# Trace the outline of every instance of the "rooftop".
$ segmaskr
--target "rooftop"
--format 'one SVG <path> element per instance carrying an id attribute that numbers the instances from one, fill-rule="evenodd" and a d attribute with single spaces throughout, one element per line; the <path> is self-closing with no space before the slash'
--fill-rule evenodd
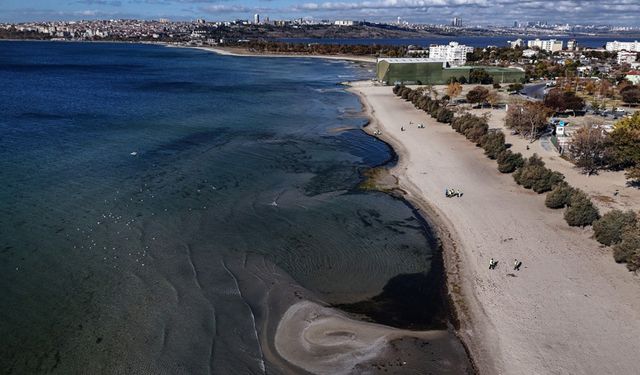
<path id="1" fill-rule="evenodd" d="M 421 58 L 380 58 L 379 57 L 378 62 L 385 61 L 392 64 L 395 63 L 405 63 L 403 64 L 412 63 L 445 63 L 446 61 L 445 59 L 441 59 Z"/>

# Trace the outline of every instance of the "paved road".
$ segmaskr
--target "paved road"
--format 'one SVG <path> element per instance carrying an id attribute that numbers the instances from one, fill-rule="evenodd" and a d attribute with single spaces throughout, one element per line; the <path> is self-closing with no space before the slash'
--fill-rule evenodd
<path id="1" fill-rule="evenodd" d="M 521 94 L 528 97 L 535 99 L 541 100 L 544 98 L 546 85 L 545 83 L 537 83 L 539 84 L 534 84 L 525 86 L 521 91 Z"/>

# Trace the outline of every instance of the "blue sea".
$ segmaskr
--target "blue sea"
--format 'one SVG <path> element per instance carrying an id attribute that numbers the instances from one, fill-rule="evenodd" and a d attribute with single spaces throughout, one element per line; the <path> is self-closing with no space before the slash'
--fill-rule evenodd
<path id="1" fill-rule="evenodd" d="M 0 314 L 0 372 L 10 374 L 61 373 L 120 374 L 235 374 L 291 372 L 264 360 L 256 332 L 255 301 L 246 296 L 265 293 L 284 275 L 323 304 L 344 306 L 378 296 L 389 281 L 403 275 L 415 275 L 434 284 L 403 288 L 404 298 L 438 308 L 439 278 L 431 272 L 436 246 L 428 226 L 407 203 L 385 194 L 357 189 L 365 170 L 393 161 L 392 149 L 361 131 L 366 122 L 358 98 L 346 92 L 339 82 L 371 77 L 371 65 L 312 59 L 235 58 L 196 50 L 147 45 L 96 43 L 0 42 Z M 443 324 L 427 316 L 400 324 L 413 327 Z M 255 286 L 247 274 L 260 280 Z"/>

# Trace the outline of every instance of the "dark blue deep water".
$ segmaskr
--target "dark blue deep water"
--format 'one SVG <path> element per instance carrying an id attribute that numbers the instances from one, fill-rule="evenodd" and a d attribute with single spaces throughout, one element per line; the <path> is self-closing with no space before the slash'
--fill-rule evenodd
<path id="1" fill-rule="evenodd" d="M 23 42 L 1 42 L 0 53 L 0 372 L 19 374 L 46 373 L 195 373 L 259 373 L 254 317 L 238 286 L 243 281 L 229 264 L 246 264 L 249 256 L 275 266 L 327 304 L 349 303 L 376 296 L 394 275 L 429 273 L 432 251 L 428 231 L 407 205 L 382 193 L 357 191 L 362 171 L 390 160 L 391 151 L 385 144 L 365 134 L 358 100 L 337 83 L 369 76 L 371 68 L 352 63 L 306 59 L 239 58 L 219 56 L 202 51 L 142 45 Z M 272 275 L 255 271 L 267 286 Z"/>

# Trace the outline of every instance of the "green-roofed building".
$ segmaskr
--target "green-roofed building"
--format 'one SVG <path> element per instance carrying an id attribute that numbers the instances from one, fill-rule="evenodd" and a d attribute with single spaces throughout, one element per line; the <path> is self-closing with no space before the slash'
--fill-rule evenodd
<path id="1" fill-rule="evenodd" d="M 525 77 L 525 71 L 519 68 L 507 68 L 491 66 L 465 66 L 451 67 L 446 61 L 426 58 L 380 58 L 377 62 L 377 68 L 376 77 L 379 82 L 388 85 L 393 85 L 398 83 L 409 84 L 446 84 L 453 76 L 459 81 L 463 76 L 468 83 L 472 71 L 481 69 L 485 71 L 493 78 L 493 82 L 498 83 L 511 83 L 522 82 Z"/>

